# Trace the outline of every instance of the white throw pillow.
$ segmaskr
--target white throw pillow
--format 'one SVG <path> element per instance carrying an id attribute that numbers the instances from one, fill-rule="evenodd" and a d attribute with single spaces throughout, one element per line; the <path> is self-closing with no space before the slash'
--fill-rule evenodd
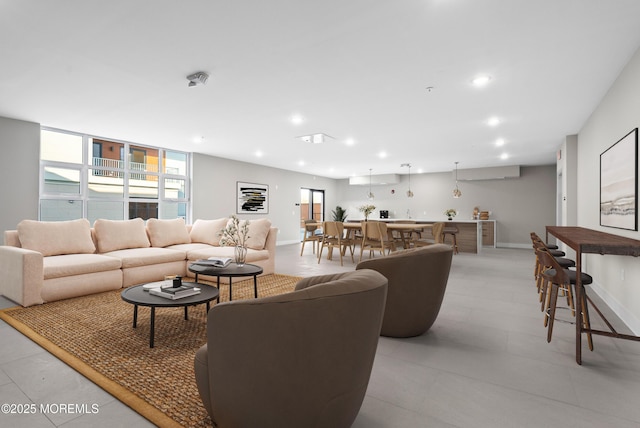
<path id="1" fill-rule="evenodd" d="M 220 232 L 226 227 L 228 219 L 226 218 L 219 218 L 221 219 L 207 220 L 197 219 L 193 225 L 190 234 L 191 242 L 203 243 L 215 246 L 220 246 Z"/>
<path id="2" fill-rule="evenodd" d="M 144 221 L 140 218 L 129 220 L 111 220 L 99 219 L 94 222 L 94 229 L 99 252 L 104 253 L 122 249 L 135 248 L 146 248 L 151 246 L 146 231 Z"/>
<path id="3" fill-rule="evenodd" d="M 246 243 L 247 247 L 253 249 L 260 250 L 264 249 L 266 242 L 271 226 L 271 220 L 264 218 L 263 219 L 249 220 L 249 237 Z M 244 223 L 244 219 L 240 224 Z"/>
<path id="4" fill-rule="evenodd" d="M 18 224 L 17 229 L 20 242 L 23 248 L 39 252 L 44 256 L 48 256 L 68 254 L 81 254 L 94 253 L 96 249 L 91 236 L 90 224 L 88 220 L 84 219 L 79 219 L 68 221 L 46 221 L 24 220 Z"/>
<path id="5" fill-rule="evenodd" d="M 180 218 L 165 220 L 150 218 L 147 222 L 147 231 L 152 247 L 166 247 L 172 245 L 191 243 L 191 239 L 187 230 L 184 219 Z"/>

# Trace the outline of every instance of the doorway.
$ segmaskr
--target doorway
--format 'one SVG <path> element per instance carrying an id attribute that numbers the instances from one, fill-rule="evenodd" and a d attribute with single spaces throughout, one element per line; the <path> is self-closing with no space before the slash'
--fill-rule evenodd
<path id="1" fill-rule="evenodd" d="M 305 229 L 304 224 L 306 219 L 312 219 L 320 223 L 324 221 L 324 190 L 304 188 L 300 188 L 300 222 L 301 240 Z"/>

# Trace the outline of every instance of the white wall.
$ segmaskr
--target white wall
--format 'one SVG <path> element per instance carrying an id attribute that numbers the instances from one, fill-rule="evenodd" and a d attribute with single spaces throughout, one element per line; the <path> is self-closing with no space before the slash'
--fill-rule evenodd
<path id="1" fill-rule="evenodd" d="M 546 225 L 555 224 L 556 206 L 556 166 L 521 167 L 521 177 L 498 180 L 483 180 L 458 182 L 463 197 L 456 199 L 451 196 L 455 184 L 452 173 L 411 174 L 411 189 L 414 193 L 414 198 L 407 198 L 408 179 L 407 175 L 403 175 L 399 184 L 371 187 L 376 199 L 371 203 L 377 207 L 372 218 L 377 218 L 379 209 L 389 210 L 391 218 L 407 218 L 407 209 L 413 219 L 423 219 L 428 221 L 445 220 L 444 211 L 450 207 L 458 210 L 458 219 L 471 219 L 474 207 L 491 211 L 491 218 L 497 221 L 497 240 L 499 246 L 531 248 L 530 232 L 534 231 L 542 236 Z M 370 186 L 350 186 L 347 180 L 341 180 L 339 201 L 348 211 L 348 218 L 360 220 L 364 216 L 358 211 L 358 207 L 369 203 L 366 196 Z"/>
<path id="2" fill-rule="evenodd" d="M 40 124 L 22 121 L 0 117 L 0 146 L 3 154 L 0 163 L 0 203 L 2 207 L 0 211 L 0 231 L 15 229 L 18 223 L 24 219 L 38 219 L 39 172 Z"/>
<path id="3" fill-rule="evenodd" d="M 545 225 L 554 223 L 555 201 L 555 166 L 522 167 L 520 178 L 515 179 L 460 182 L 463 198 L 452 199 L 453 177 L 452 173 L 422 174 L 411 174 L 411 186 L 416 196 L 412 199 L 406 198 L 407 176 L 402 176 L 402 182 L 393 186 L 380 186 L 373 189 L 376 194 L 375 204 L 381 209 L 388 209 L 394 217 L 406 218 L 406 210 L 410 208 L 412 217 L 433 220 L 443 219 L 443 211 L 450 207 L 460 211 L 460 218 L 470 218 L 474 206 L 492 211 L 492 218 L 498 221 L 498 243 L 503 246 L 530 247 L 529 231 L 543 233 Z M 269 219 L 280 229 L 278 243 L 299 242 L 299 207 L 301 187 L 325 190 L 325 214 L 329 219 L 336 204 L 348 209 L 350 218 L 360 218 L 361 214 L 356 208 L 366 202 L 367 186 L 350 186 L 347 180 L 336 180 L 193 153 L 192 163 L 193 179 L 192 188 L 192 219 L 226 217 L 235 212 L 236 181 L 244 181 L 270 185 Z M 40 126 L 36 123 L 0 118 L 0 142 L 6 155 L 1 161 L 0 176 L 4 185 L 0 188 L 3 208 L 0 212 L 1 230 L 14 229 L 19 221 L 26 218 L 36 219 L 38 211 L 38 183 Z M 245 218 L 256 218 L 262 215 L 244 215 Z M 393 196 L 390 192 L 392 188 L 396 190 Z"/>
<path id="4" fill-rule="evenodd" d="M 325 190 L 325 215 L 328 219 L 337 202 L 337 184 L 336 180 L 248 163 L 193 153 L 192 217 L 193 221 L 199 218 L 210 219 L 224 217 L 236 213 L 236 182 L 239 181 L 269 185 L 269 214 L 244 214 L 237 217 L 250 219 L 266 217 L 270 219 L 273 225 L 279 228 L 278 244 L 300 242 L 300 207 L 296 205 L 300 202 L 300 187 Z"/>
<path id="5" fill-rule="evenodd" d="M 599 223 L 599 161 L 601 153 L 633 129 L 640 126 L 640 53 L 640 49 L 632 58 L 586 123 L 578 135 L 578 225 L 640 240 L 640 232 L 601 227 Z M 640 259 L 629 257 L 589 255 L 585 257 L 586 271 L 594 277 L 596 292 L 617 312 L 636 334 L 640 334 Z"/>

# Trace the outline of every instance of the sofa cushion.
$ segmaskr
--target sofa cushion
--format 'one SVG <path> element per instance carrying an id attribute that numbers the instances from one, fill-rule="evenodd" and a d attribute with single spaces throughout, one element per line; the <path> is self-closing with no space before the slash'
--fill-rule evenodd
<path id="1" fill-rule="evenodd" d="M 265 218 L 263 219 L 250 220 L 249 225 L 249 237 L 246 243 L 247 247 L 252 249 L 259 250 L 264 249 L 266 242 L 271 226 L 271 221 Z"/>
<path id="2" fill-rule="evenodd" d="M 146 248 L 151 246 L 146 231 L 144 221 L 140 218 L 129 220 L 113 220 L 97 219 L 94 224 L 94 229 L 99 253 L 105 253 L 122 249 L 137 248 Z"/>
<path id="3" fill-rule="evenodd" d="M 19 223 L 17 227 L 19 239 L 23 248 L 39 252 L 44 256 L 49 256 L 69 254 L 81 254 L 94 253 L 96 249 L 91 236 L 91 231 L 89 222 L 85 219 L 79 219 L 68 221 L 44 221 L 24 220 Z"/>
<path id="4" fill-rule="evenodd" d="M 61 255 L 46 257 L 43 260 L 43 279 L 47 279 L 65 277 L 115 270 L 119 270 L 121 266 L 121 262 L 119 259 L 97 254 L 72 254 L 70 255 Z"/>
<path id="5" fill-rule="evenodd" d="M 147 222 L 146 226 L 151 245 L 154 247 L 166 247 L 171 245 L 191 243 L 191 239 L 185 225 L 184 219 L 180 218 L 165 220 L 150 218 Z"/>
<path id="6" fill-rule="evenodd" d="M 143 266 L 147 266 L 157 264 L 167 263 L 186 260 L 186 253 L 183 251 L 154 247 L 149 248 L 138 248 L 118 250 L 103 254 L 107 256 L 116 258 L 120 260 L 122 264 L 122 269 Z"/>
<path id="7" fill-rule="evenodd" d="M 190 234 L 191 242 L 198 243 L 202 243 L 216 246 L 220 246 L 220 237 L 222 230 L 226 227 L 228 220 L 227 218 L 219 218 L 221 219 L 207 220 L 197 219 L 192 226 Z"/>

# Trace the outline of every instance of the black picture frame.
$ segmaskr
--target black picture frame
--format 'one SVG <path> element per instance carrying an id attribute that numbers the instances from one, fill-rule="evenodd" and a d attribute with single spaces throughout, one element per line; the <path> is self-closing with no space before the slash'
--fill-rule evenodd
<path id="1" fill-rule="evenodd" d="M 600 155 L 600 225 L 620 229 L 638 231 L 638 128 L 635 128 L 611 146 Z"/>

